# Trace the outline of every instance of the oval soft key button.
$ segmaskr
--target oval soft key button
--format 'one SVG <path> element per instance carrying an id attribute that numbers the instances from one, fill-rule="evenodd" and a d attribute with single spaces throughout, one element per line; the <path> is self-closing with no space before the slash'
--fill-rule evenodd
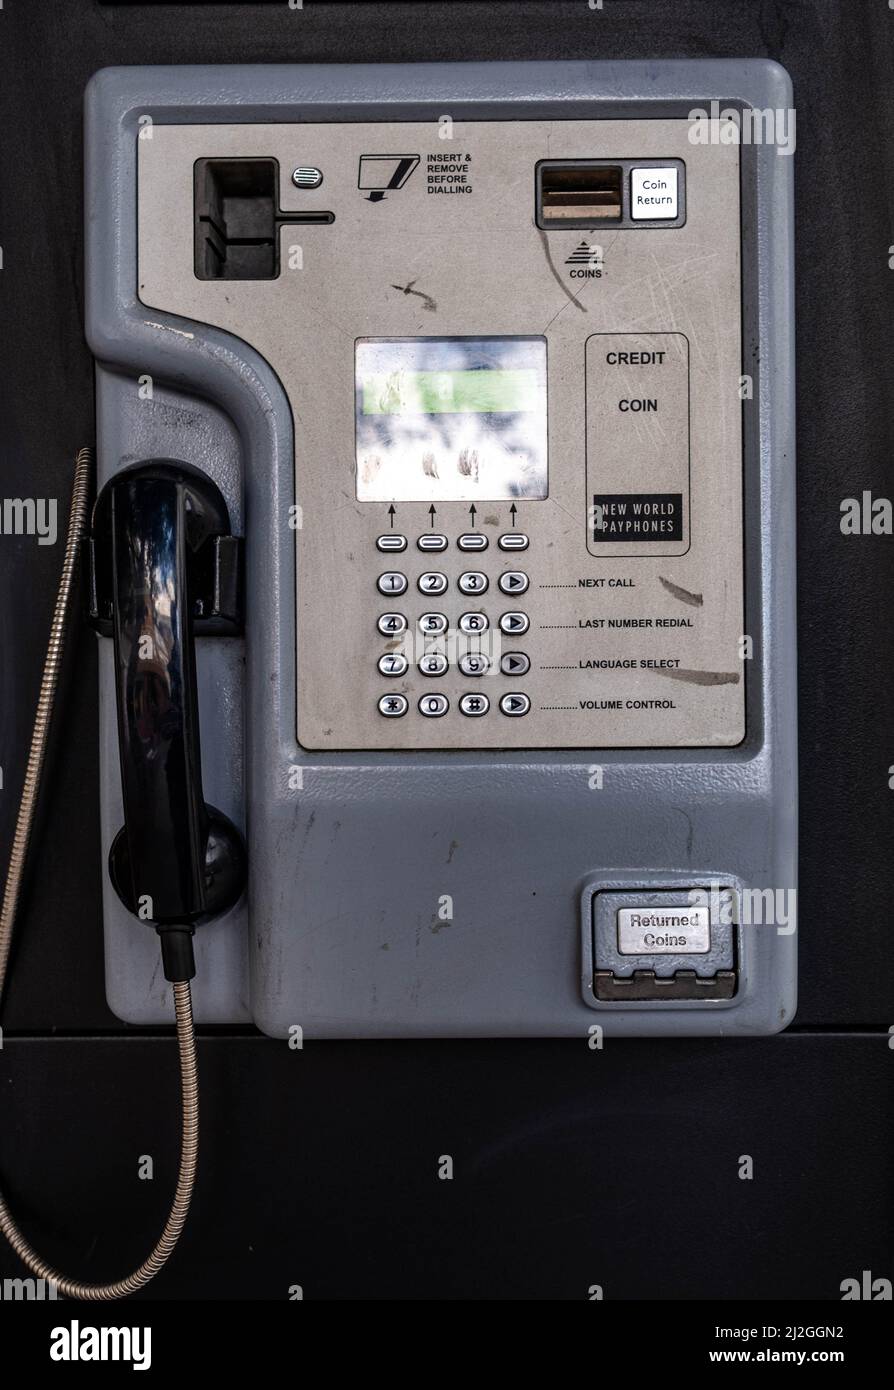
<path id="1" fill-rule="evenodd" d="M 403 594 L 407 588 L 407 577 L 399 572 L 385 572 L 378 577 L 377 586 L 381 594 L 392 594 L 396 595 Z"/>
<path id="2" fill-rule="evenodd" d="M 505 551 L 514 551 L 527 550 L 529 543 L 529 539 L 527 535 L 523 533 L 506 533 L 499 537 L 498 546 Z"/>
<path id="3" fill-rule="evenodd" d="M 441 552 L 447 549 L 448 541 L 446 535 L 435 533 L 426 533 L 418 537 L 417 542 L 417 546 L 420 551 L 427 552 Z"/>
<path id="4" fill-rule="evenodd" d="M 499 587 L 502 592 L 509 594 L 522 593 L 526 591 L 529 585 L 528 577 L 524 572 L 511 571 L 501 574 L 499 580 Z"/>
<path id="5" fill-rule="evenodd" d="M 407 538 L 403 535 L 395 533 L 389 533 L 378 536 L 376 543 L 377 547 L 380 552 L 403 552 L 407 547 Z"/>
<path id="6" fill-rule="evenodd" d="M 488 536 L 482 533 L 467 533 L 458 537 L 457 541 L 457 545 L 460 550 L 467 551 L 484 551 L 488 546 Z"/>

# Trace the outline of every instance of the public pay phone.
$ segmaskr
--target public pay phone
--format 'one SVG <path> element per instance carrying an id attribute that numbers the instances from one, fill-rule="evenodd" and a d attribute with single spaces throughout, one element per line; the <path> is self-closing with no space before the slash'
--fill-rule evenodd
<path id="1" fill-rule="evenodd" d="M 791 160 L 743 116 L 791 107 L 787 75 L 766 61 L 115 69 L 98 73 L 87 94 L 87 329 L 96 360 L 100 497 L 93 525 L 95 617 L 101 632 L 103 829 L 111 861 L 105 896 L 109 1004 L 126 1021 L 158 1024 L 171 1016 L 153 933 L 134 920 L 218 913 L 195 937 L 197 1018 L 320 1037 L 629 1033 L 766 1033 L 783 1027 L 795 1009 L 795 718 Z M 205 854 L 217 863 L 218 898 L 204 902 Z"/>

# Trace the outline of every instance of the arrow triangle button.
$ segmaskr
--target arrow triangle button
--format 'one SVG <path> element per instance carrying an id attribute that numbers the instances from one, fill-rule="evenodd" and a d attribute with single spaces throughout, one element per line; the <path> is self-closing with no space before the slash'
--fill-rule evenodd
<path id="1" fill-rule="evenodd" d="M 510 693 L 502 696 L 500 702 L 501 711 L 505 716 L 518 717 L 525 715 L 529 712 L 531 705 L 529 697 L 523 693 Z"/>

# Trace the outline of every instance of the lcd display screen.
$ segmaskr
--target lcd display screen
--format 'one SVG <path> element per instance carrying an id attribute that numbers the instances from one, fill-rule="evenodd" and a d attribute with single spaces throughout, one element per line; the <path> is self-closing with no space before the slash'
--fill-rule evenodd
<path id="1" fill-rule="evenodd" d="M 543 499 L 548 491 L 547 442 L 547 355 L 545 338 L 504 336 L 357 340 L 355 368 L 357 498 L 362 501 L 419 501 Z"/>

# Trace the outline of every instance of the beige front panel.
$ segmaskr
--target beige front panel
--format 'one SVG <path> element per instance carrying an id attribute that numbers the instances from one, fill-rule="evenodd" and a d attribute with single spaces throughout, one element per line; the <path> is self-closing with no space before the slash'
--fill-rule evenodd
<path id="1" fill-rule="evenodd" d="M 145 305 L 226 329 L 252 345 L 275 369 L 291 401 L 295 426 L 297 530 L 297 733 L 308 749 L 733 746 L 744 738 L 740 378 L 739 164 L 737 147 L 691 145 L 686 121 L 456 123 L 447 142 L 434 124 L 156 127 L 139 148 L 140 298 Z M 461 554 L 455 540 L 472 528 L 469 496 L 477 481 L 466 461 L 462 500 L 401 502 L 357 501 L 355 446 L 355 350 L 359 340 L 505 336 L 546 339 L 549 474 L 547 499 L 492 500 L 482 475 L 473 524 L 490 542 L 480 554 Z M 198 157 L 275 157 L 283 211 L 332 211 L 331 225 L 281 225 L 279 278 L 259 281 L 198 280 L 193 269 L 193 165 Z M 686 224 L 682 227 L 541 231 L 534 224 L 534 169 L 544 158 L 679 159 L 685 163 Z M 387 677 L 377 668 L 380 657 L 403 649 L 376 628 L 387 611 L 403 613 L 415 638 L 422 613 L 438 611 L 448 619 L 446 675 L 423 675 L 418 665 L 434 644 L 412 642 L 406 675 Z M 375 201 L 357 184 L 362 154 L 419 155 L 405 184 Z M 470 641 L 492 661 L 488 675 L 463 675 L 455 661 L 469 643 L 453 641 L 459 616 L 474 610 L 486 615 L 490 636 Z M 289 172 L 298 165 L 319 167 L 325 178 L 316 191 L 292 187 Z M 407 576 L 407 592 L 390 600 L 377 591 L 377 578 L 390 570 Z M 501 614 L 522 611 L 530 624 L 520 637 L 495 633 Z M 499 674 L 500 653 L 525 653 L 530 668 L 521 676 Z M 416 538 L 432 529 L 450 540 L 445 554 L 422 554 Z M 519 596 L 500 593 L 499 577 L 508 570 L 525 574 L 529 587 Z M 487 591 L 472 597 L 459 593 L 458 578 L 469 571 L 485 574 Z M 375 538 L 392 530 L 409 541 L 403 554 L 380 554 Z M 421 575 L 443 573 L 448 590 L 437 598 L 418 592 Z M 399 719 L 382 717 L 379 700 L 404 695 L 409 711 Z M 427 719 L 418 703 L 436 692 L 447 699 L 447 714 Z M 502 552 L 497 538 L 511 531 L 529 536 L 525 552 Z M 504 695 L 527 696 L 530 711 L 518 717 L 500 712 Z M 487 700 L 487 714 L 460 712 L 466 694 Z M 262 477 L 264 460 L 249 461 Z"/>

